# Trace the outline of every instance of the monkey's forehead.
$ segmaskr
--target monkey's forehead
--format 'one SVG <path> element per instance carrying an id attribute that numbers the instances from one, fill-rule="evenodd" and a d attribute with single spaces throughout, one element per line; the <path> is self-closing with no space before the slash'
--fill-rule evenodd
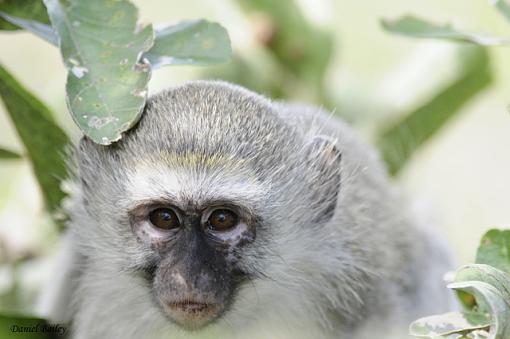
<path id="1" fill-rule="evenodd" d="M 288 163 L 293 155 L 301 148 L 304 143 L 300 134 L 281 118 L 273 105 L 267 100 L 255 94 L 224 83 L 208 82 L 195 82 L 162 93 L 151 98 L 139 125 L 127 134 L 119 143 L 118 155 L 128 161 L 132 158 L 148 158 L 153 161 L 186 167 L 214 168 L 213 167 L 229 168 L 233 166 L 245 166 L 249 161 L 256 167 L 261 168 L 260 164 L 268 164 Z"/>
<path id="2" fill-rule="evenodd" d="M 276 108 L 269 100 L 239 87 L 219 82 L 191 82 L 183 86 L 165 91 L 150 98 L 139 125 L 134 131 L 138 140 L 148 143 L 155 142 L 169 141 L 168 146 L 172 146 L 176 149 L 196 147 L 206 149 L 205 145 L 234 148 L 240 144 L 249 143 L 253 146 L 259 145 L 270 146 L 271 142 L 282 144 L 283 140 L 293 139 L 297 137 L 294 129 L 280 117 Z"/>

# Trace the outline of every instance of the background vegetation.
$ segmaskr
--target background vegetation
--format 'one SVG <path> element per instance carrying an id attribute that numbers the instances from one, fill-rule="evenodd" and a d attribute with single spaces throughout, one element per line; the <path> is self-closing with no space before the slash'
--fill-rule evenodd
<path id="1" fill-rule="evenodd" d="M 388 34 L 380 23 L 382 18 L 394 19 L 401 15 L 411 13 L 438 23 L 453 22 L 455 26 L 474 31 L 485 31 L 501 36 L 510 35 L 509 23 L 484 0 L 388 1 L 377 3 L 366 1 L 297 1 L 190 0 L 183 5 L 181 1 L 135 1 L 147 22 L 165 22 L 200 17 L 219 22 L 227 28 L 232 40 L 234 58 L 230 63 L 208 68 L 166 68 L 154 73 L 148 89 L 152 92 L 196 78 L 219 78 L 239 83 L 271 97 L 311 102 L 323 106 L 349 121 L 371 142 L 380 149 L 396 180 L 417 203 L 418 213 L 443 229 L 461 263 L 472 262 L 479 239 L 487 228 L 510 226 L 508 202 L 510 163 L 508 152 L 510 141 L 508 107 L 510 96 L 508 90 L 510 69 L 507 47 L 483 48 L 434 40 L 416 40 Z M 53 211 L 60 192 L 40 192 L 27 160 L 32 159 L 35 169 L 45 158 L 22 147 L 31 136 L 17 132 L 12 123 L 17 119 L 0 106 L 0 148 L 15 152 L 1 154 L 0 171 L 0 310 L 32 311 L 35 296 L 43 281 L 48 279 L 50 258 L 58 242 L 58 228 L 44 208 L 43 195 Z M 44 114 L 46 119 L 55 120 L 74 142 L 81 136 L 65 108 L 64 86 L 66 74 L 57 49 L 27 33 L 0 33 L 0 63 L 57 114 Z M 0 69 L 4 86 L 7 70 Z M 50 176 L 43 180 L 55 180 Z"/>

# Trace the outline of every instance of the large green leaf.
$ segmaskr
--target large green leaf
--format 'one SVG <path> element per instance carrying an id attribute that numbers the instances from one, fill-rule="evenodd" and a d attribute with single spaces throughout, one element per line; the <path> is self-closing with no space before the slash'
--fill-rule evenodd
<path id="1" fill-rule="evenodd" d="M 452 83 L 423 105 L 406 115 L 403 119 L 381 133 L 378 144 L 391 174 L 397 173 L 413 153 L 429 139 L 471 99 L 491 82 L 488 53 L 484 48 L 477 46 L 464 46 L 459 49 L 459 71 Z"/>
<path id="2" fill-rule="evenodd" d="M 68 327 L 61 324 L 52 325 L 43 319 L 32 317 L 17 315 L 0 314 L 0 339 L 51 339 L 62 338 L 68 331 Z"/>
<path id="3" fill-rule="evenodd" d="M 59 36 L 59 44 L 64 61 L 69 71 L 67 79 L 67 103 L 75 122 L 83 132 L 95 142 L 106 145 L 120 139 L 122 134 L 133 126 L 140 119 L 147 97 L 147 86 L 150 76 L 150 66 L 139 62 L 139 55 L 153 45 L 154 34 L 151 25 L 143 27 L 137 25 L 137 8 L 127 0 L 45 0 L 52 24 Z"/>
<path id="4" fill-rule="evenodd" d="M 395 20 L 381 20 L 381 24 L 384 29 L 392 33 L 403 35 L 416 38 L 424 38 L 445 39 L 455 41 L 474 43 L 480 45 L 491 45 L 510 44 L 510 38 L 499 37 L 495 37 L 479 33 L 462 32 L 454 29 L 451 25 L 447 24 L 442 25 L 434 24 L 413 16 L 408 15 Z"/>
<path id="5" fill-rule="evenodd" d="M 480 245 L 477 252 L 476 263 L 490 265 L 510 274 L 510 230 L 500 230 L 494 229 L 488 231 L 482 238 Z"/>
<path id="6" fill-rule="evenodd" d="M 57 210 L 64 195 L 60 188 L 60 183 L 67 175 L 66 166 L 62 156 L 68 143 L 68 139 L 65 133 L 50 119 L 51 113 L 42 103 L 23 87 L 0 65 L 0 95 L 10 117 L 26 149 L 26 153 L 31 162 L 44 196 L 47 207 L 51 211 Z"/>
<path id="7" fill-rule="evenodd" d="M 143 57 L 148 59 L 153 69 L 156 69 L 166 65 L 185 64 L 208 64 L 228 61 L 232 52 L 230 44 L 230 40 L 227 32 L 221 25 L 203 20 L 194 20 L 192 21 L 186 21 L 156 30 L 156 35 L 154 46 L 147 52 L 143 54 Z"/>
<path id="8" fill-rule="evenodd" d="M 22 156 L 12 151 L 0 148 L 0 159 L 18 159 Z"/>
<path id="9" fill-rule="evenodd" d="M 48 25 L 49 23 L 49 19 L 44 5 L 42 0 L 0 0 L 0 16 L 2 12 L 9 15 L 9 16 L 32 21 Z M 0 17 L 0 30 L 16 30 L 20 28 L 17 24 L 14 24 Z"/>

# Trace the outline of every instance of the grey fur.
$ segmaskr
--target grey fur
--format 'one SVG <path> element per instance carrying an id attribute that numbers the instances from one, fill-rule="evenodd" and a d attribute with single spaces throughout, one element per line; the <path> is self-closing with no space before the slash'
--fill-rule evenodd
<path id="1" fill-rule="evenodd" d="M 66 239 L 66 271 L 59 282 L 60 294 L 49 299 L 47 309 L 55 322 L 72 321 L 73 337 L 78 339 L 113 338 L 341 338 L 357 339 L 388 336 L 393 339 L 406 333 L 408 322 L 417 317 L 447 310 L 451 306 L 448 292 L 443 286 L 442 276 L 450 267 L 449 255 L 443 243 L 429 230 L 419 224 L 391 185 L 377 154 L 360 140 L 345 124 L 317 108 L 273 102 L 239 87 L 221 82 L 196 81 L 165 91 L 150 98 L 141 122 L 119 142 L 106 148 L 83 138 L 77 152 L 77 177 L 69 211 L 72 220 Z M 134 272 L 154 257 L 153 251 L 138 240 L 132 231 L 128 215 L 134 201 L 132 188 L 134 168 L 141 167 L 165 174 L 166 170 L 181 169 L 179 198 L 200 202 L 222 191 L 229 191 L 231 177 L 241 184 L 240 197 L 263 222 L 256 231 L 256 238 L 239 253 L 238 265 L 253 273 L 253 279 L 239 290 L 230 308 L 223 316 L 199 331 L 187 332 L 167 319 L 153 298 L 150 284 Z M 155 189 L 166 192 L 161 182 L 151 182 Z M 244 183 L 258 187 L 241 192 Z"/>

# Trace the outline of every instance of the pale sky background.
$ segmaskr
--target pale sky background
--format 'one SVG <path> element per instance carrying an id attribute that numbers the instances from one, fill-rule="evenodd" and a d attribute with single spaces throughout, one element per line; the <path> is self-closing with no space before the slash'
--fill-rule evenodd
<path id="1" fill-rule="evenodd" d="M 416 155 L 396 180 L 410 200 L 418 202 L 427 220 L 432 220 L 448 239 L 460 263 L 472 262 L 480 236 L 489 228 L 510 228 L 510 116 L 508 108 L 510 101 L 510 47 L 494 47 L 490 49 L 494 81 L 492 85 L 473 99 L 443 130 Z M 317 24 L 333 30 L 337 46 L 334 59 L 328 72 L 328 85 L 341 99 L 366 101 L 367 111 L 360 112 L 377 122 L 378 107 L 403 111 L 416 105 L 440 83 L 452 67 L 451 56 L 456 47 L 452 43 L 410 39 L 385 33 L 379 26 L 379 20 L 412 13 L 439 23 L 452 22 L 456 28 L 510 36 L 510 25 L 484 0 L 393 0 L 389 1 L 349 0 L 299 0 L 307 15 Z M 0 239 L 11 249 L 51 253 L 58 239 L 42 208 L 41 198 L 28 164 L 22 161 L 2 162 L 0 166 Z M 79 134 L 65 108 L 64 94 L 65 70 L 57 49 L 27 33 L 0 33 L 0 62 L 41 99 L 56 113 L 59 124 L 77 140 Z M 152 22 L 170 22 L 201 17 L 220 22 L 229 31 L 235 51 L 247 53 L 253 44 L 249 37 L 250 27 L 234 2 L 226 0 L 189 0 L 185 1 L 153 0 L 137 0 L 142 19 Z M 198 77 L 200 68 L 186 67 L 168 67 L 153 74 L 150 86 L 151 93 Z M 22 152 L 22 146 L 1 104 L 0 107 L 0 146 Z M 46 275 L 46 264 L 43 260 L 26 270 L 26 285 L 35 288 Z M 1 278 L 7 275 L 0 268 L 0 291 L 7 283 Z"/>

